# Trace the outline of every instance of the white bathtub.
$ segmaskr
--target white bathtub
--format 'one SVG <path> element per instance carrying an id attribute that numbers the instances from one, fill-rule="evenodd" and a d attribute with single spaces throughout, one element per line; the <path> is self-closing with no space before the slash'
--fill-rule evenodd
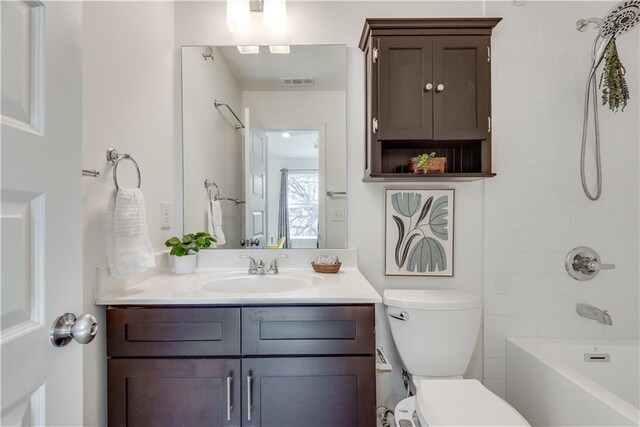
<path id="1" fill-rule="evenodd" d="M 606 340 L 569 340 L 509 338 L 507 342 L 507 371 L 506 400 L 513 406 L 534 426 L 640 426 L 640 357 L 638 341 Z M 589 358 L 590 362 L 585 361 L 585 354 Z"/>

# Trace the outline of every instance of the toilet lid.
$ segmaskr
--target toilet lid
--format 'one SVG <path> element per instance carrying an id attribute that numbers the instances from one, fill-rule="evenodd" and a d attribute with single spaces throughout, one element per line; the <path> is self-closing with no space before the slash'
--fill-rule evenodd
<path id="1" fill-rule="evenodd" d="M 430 427 L 441 426 L 530 426 L 527 422 L 513 407 L 487 389 L 478 380 L 461 380 L 448 379 L 444 380 L 422 380 L 419 384 L 417 395 L 417 409 L 422 422 Z"/>

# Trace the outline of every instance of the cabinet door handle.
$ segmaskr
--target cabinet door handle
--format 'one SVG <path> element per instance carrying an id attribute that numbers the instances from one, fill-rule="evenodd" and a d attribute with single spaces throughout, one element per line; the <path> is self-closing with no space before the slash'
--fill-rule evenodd
<path id="1" fill-rule="evenodd" d="M 438 84 L 436 88 L 437 93 L 438 92 L 442 92 L 445 88 L 446 87 L 442 84 Z"/>
<path id="2" fill-rule="evenodd" d="M 372 130 L 375 135 L 378 131 L 378 120 L 375 118 L 373 118 L 372 123 Z"/>
<path id="3" fill-rule="evenodd" d="M 230 421 L 231 419 L 232 404 L 231 403 L 231 393 L 232 377 L 230 376 L 228 377 L 227 378 L 227 420 Z"/>
<path id="4" fill-rule="evenodd" d="M 252 378 L 250 374 L 248 377 L 247 375 L 247 420 L 249 421 L 251 420 L 252 400 Z"/>
<path id="5" fill-rule="evenodd" d="M 425 86 L 425 91 L 428 92 L 432 90 L 433 88 L 433 84 L 431 83 L 427 83 Z"/>

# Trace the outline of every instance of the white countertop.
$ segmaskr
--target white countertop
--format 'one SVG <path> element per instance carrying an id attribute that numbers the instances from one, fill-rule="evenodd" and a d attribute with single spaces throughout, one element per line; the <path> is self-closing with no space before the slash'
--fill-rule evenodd
<path id="1" fill-rule="evenodd" d="M 278 276 L 248 276 L 246 268 L 242 269 L 212 268 L 198 269 L 195 274 L 188 275 L 162 274 L 134 285 L 97 298 L 96 305 L 244 305 L 311 304 L 348 304 L 381 303 L 381 297 L 356 267 L 343 267 L 338 274 L 316 274 L 310 267 L 302 268 L 282 268 Z M 251 280 L 252 292 L 234 292 L 226 286 L 227 292 L 218 292 L 214 286 L 207 290 L 207 285 L 216 280 L 234 278 L 243 279 Z M 304 278 L 306 285 L 296 289 L 276 291 L 270 285 L 276 278 Z M 262 293 L 260 280 L 264 280 L 264 291 Z"/>

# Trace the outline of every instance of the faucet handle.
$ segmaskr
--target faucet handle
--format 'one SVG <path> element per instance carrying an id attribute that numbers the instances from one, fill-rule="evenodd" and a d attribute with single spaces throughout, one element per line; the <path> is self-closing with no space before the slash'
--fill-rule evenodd
<path id="1" fill-rule="evenodd" d="M 256 262 L 254 258 L 250 256 L 246 255 L 239 255 L 239 258 L 245 259 L 249 259 L 252 264 L 256 264 Z"/>
<path id="2" fill-rule="evenodd" d="M 278 265 L 277 260 L 281 258 L 287 258 L 288 256 L 287 254 L 283 254 L 277 256 L 273 258 L 270 264 L 269 271 L 269 273 L 274 274 L 278 274 L 279 270 L 278 269 Z"/>
<path id="3" fill-rule="evenodd" d="M 597 259 L 593 259 L 589 261 L 588 261 L 586 265 L 588 269 L 594 272 L 596 271 L 605 270 L 610 270 L 615 269 L 615 264 L 600 263 Z"/>
<path id="4" fill-rule="evenodd" d="M 257 265 L 256 261 L 253 257 L 246 255 L 239 255 L 239 258 L 248 259 L 250 260 L 249 273 L 251 274 L 255 274 L 257 271 Z"/>

